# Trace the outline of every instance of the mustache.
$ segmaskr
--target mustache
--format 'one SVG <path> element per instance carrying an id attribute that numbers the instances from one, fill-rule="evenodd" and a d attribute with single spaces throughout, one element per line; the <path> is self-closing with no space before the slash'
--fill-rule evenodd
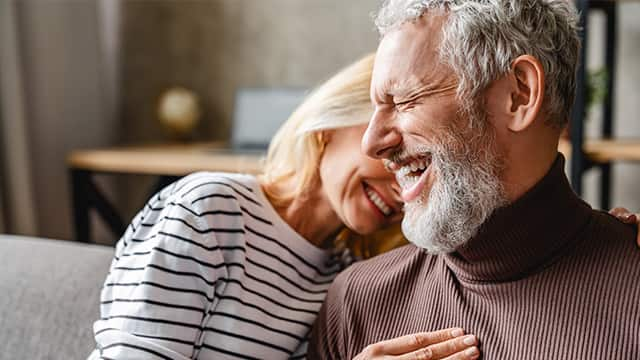
<path id="1" fill-rule="evenodd" d="M 403 146 L 396 149 L 390 154 L 389 158 L 383 161 L 388 170 L 390 164 L 401 164 L 405 162 L 409 159 L 420 157 L 431 154 L 438 153 L 442 150 L 436 146 L 419 145 L 408 148 L 410 147 Z"/>

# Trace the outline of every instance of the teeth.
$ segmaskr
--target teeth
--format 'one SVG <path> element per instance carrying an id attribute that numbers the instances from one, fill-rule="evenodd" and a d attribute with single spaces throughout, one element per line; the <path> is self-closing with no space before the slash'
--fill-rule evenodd
<path id="1" fill-rule="evenodd" d="M 370 199 L 382 213 L 386 216 L 390 215 L 392 211 L 390 207 L 386 205 L 386 204 L 379 196 L 376 192 L 372 190 L 367 188 L 366 191 L 367 194 Z"/>
<path id="2" fill-rule="evenodd" d="M 414 185 L 418 181 L 420 177 L 411 175 L 412 172 L 419 171 L 424 171 L 429 167 L 430 163 L 430 158 L 420 158 L 422 159 L 417 159 L 408 164 L 404 165 L 400 169 L 396 171 L 396 179 L 402 188 L 408 188 Z"/>

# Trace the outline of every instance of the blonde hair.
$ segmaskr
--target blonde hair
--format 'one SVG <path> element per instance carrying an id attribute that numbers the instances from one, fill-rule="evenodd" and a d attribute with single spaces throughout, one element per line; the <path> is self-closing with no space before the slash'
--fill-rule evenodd
<path id="1" fill-rule="evenodd" d="M 281 127 L 271 141 L 264 164 L 263 174 L 259 177 L 266 195 L 275 206 L 287 206 L 294 198 L 305 195 L 305 190 L 313 187 L 325 144 L 322 135 L 323 131 L 354 126 L 369 123 L 373 110 L 369 94 L 374 58 L 374 53 L 365 56 L 343 69 L 313 91 L 293 113 Z M 381 251 L 389 250 L 389 243 L 394 247 L 405 243 L 405 239 L 401 236 L 399 225 L 381 231 L 382 236 L 378 233 L 366 236 L 358 235 L 347 229 L 341 232 L 334 243 L 337 248 L 349 248 L 356 256 L 369 257 L 375 255 Z"/>
<path id="2" fill-rule="evenodd" d="M 295 198 L 304 194 L 305 189 L 310 188 L 315 178 L 324 146 L 324 141 L 321 135 L 322 131 L 353 126 L 368 123 L 371 117 L 373 108 L 370 99 L 369 92 L 374 54 L 369 54 L 339 72 L 310 94 L 281 127 L 271 141 L 264 164 L 264 168 L 261 180 L 269 197 L 277 205 L 286 204 Z M 292 182 L 293 186 L 284 187 L 279 185 Z"/>

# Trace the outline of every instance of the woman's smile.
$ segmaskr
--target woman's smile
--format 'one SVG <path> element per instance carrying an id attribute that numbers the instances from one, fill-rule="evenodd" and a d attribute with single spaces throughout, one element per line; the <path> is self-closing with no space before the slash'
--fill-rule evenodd
<path id="1" fill-rule="evenodd" d="M 394 206 L 393 202 L 387 200 L 385 196 L 378 190 L 365 182 L 362 183 L 363 187 L 365 196 L 371 206 L 376 214 L 383 220 L 390 217 L 398 212 L 398 206 Z"/>

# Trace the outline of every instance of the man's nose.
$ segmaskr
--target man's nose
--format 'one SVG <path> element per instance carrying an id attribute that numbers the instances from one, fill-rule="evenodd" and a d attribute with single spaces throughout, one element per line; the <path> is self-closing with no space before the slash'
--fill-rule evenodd
<path id="1" fill-rule="evenodd" d="M 387 119 L 383 113 L 377 110 L 376 110 L 373 115 L 371 120 L 363 137 L 361 146 L 364 153 L 371 157 L 380 159 L 385 158 L 390 158 L 392 153 L 400 144 L 402 140 L 401 134 L 398 131 L 393 125 L 393 121 L 391 119 Z"/>

